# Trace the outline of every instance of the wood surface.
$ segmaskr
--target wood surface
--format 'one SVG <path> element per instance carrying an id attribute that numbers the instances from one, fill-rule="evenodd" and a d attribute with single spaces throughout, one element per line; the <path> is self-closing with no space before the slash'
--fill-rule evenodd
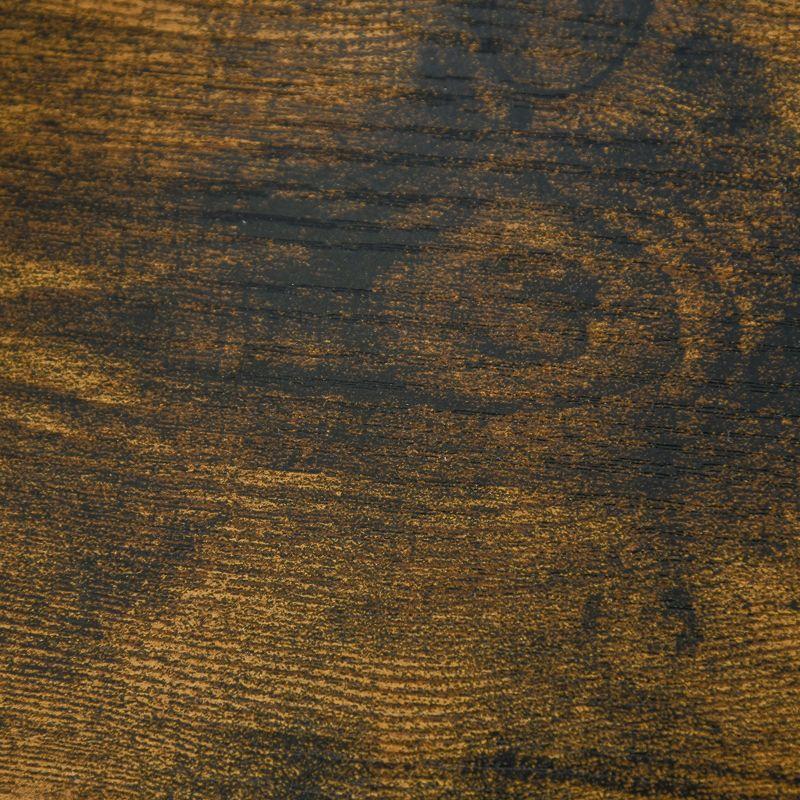
<path id="1" fill-rule="evenodd" d="M 800 4 L 791 0 L 0 0 L 0 797 L 30 800 L 628 800 L 636 797 L 747 800 L 800 797 L 800 313 L 799 230 Z"/>

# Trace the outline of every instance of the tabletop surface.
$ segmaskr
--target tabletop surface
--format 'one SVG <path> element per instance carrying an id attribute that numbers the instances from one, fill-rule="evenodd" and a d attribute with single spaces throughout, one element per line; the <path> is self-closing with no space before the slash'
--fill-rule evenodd
<path id="1" fill-rule="evenodd" d="M 800 274 L 799 253 L 800 4 L 785 0 L 0 0 L 0 797 L 30 800 L 629 800 L 637 798 L 756 800 L 800 797 Z"/>

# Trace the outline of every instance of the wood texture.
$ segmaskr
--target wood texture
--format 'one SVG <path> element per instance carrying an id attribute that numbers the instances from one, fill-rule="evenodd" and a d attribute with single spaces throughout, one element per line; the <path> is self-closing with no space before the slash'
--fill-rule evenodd
<path id="1" fill-rule="evenodd" d="M 793 0 L 231 0 L 0 0 L 0 797 L 51 800 L 229 800 L 800 799 L 800 511 L 798 507 L 800 8 Z"/>

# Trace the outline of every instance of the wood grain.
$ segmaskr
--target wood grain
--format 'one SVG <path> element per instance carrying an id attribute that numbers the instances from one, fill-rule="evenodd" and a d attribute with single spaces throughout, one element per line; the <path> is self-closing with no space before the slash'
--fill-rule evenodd
<path id="1" fill-rule="evenodd" d="M 229 800 L 756 799 L 800 798 L 800 510 L 798 506 L 800 9 L 793 0 L 293 0 L 0 0 L 0 797 L 52 800 Z"/>

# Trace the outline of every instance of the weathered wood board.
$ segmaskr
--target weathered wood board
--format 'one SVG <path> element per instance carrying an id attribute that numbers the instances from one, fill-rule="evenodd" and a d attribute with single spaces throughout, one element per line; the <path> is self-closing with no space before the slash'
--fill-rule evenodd
<path id="1" fill-rule="evenodd" d="M 51 800 L 355 800 L 630 799 L 762 800 L 800 797 L 799 308 L 800 4 L 765 0 L 0 0 L 0 797 Z"/>

